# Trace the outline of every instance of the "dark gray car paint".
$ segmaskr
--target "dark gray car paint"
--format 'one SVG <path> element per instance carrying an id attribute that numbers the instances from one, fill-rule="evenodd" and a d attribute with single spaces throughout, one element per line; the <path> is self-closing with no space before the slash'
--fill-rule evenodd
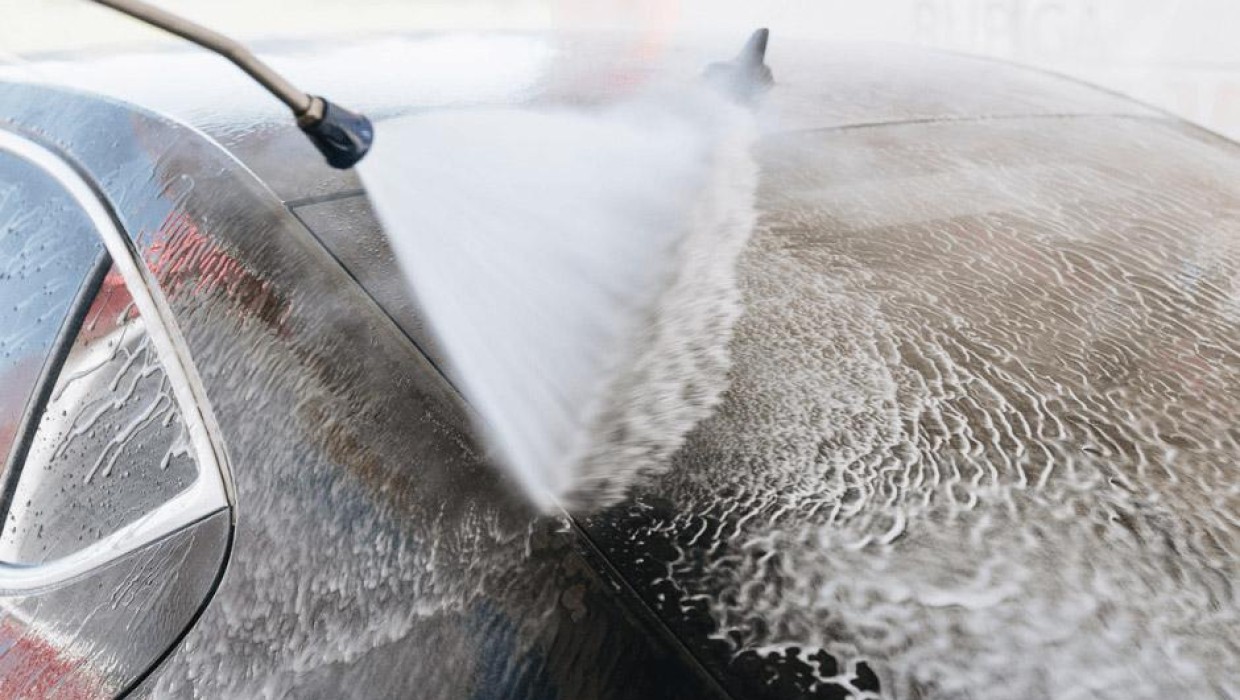
<path id="1" fill-rule="evenodd" d="M 482 463 L 455 395 L 392 320 L 408 311 L 375 284 L 375 268 L 352 271 L 374 296 L 365 296 L 327 251 L 353 267 L 388 258 L 342 255 L 349 226 L 316 228 L 322 248 L 280 204 L 321 206 L 357 188 L 350 176 L 319 171 L 295 132 L 276 125 L 242 128 L 217 114 L 202 127 L 264 180 L 253 179 L 212 146 L 165 122 L 85 99 L 11 86 L 0 92 L 6 121 L 35 127 L 95 175 L 130 231 L 147 244 L 172 212 L 188 215 L 214 249 L 237 261 L 243 281 L 190 293 L 208 273 L 196 257 L 162 282 L 177 311 L 233 456 L 239 511 L 237 552 L 213 605 L 143 692 L 192 696 L 403 697 L 701 697 L 720 684 L 733 697 L 849 697 L 877 693 L 879 674 L 900 696 L 934 695 L 972 678 L 1000 687 L 1037 667 L 1036 655 L 996 677 L 960 658 L 1002 644 L 1001 638 L 954 638 L 940 677 L 912 674 L 901 639 L 960 622 L 961 611 L 906 608 L 908 627 L 872 631 L 813 601 L 815 586 L 931 557 L 964 571 L 990 550 L 935 545 L 941 513 L 918 503 L 954 502 L 961 482 L 927 475 L 973 469 L 963 483 L 1010 491 L 1030 479 L 1023 467 L 987 475 L 983 455 L 1060 454 L 1113 486 L 1080 495 L 1086 511 L 1134 482 L 1124 457 L 1107 466 L 1080 454 L 1151 455 L 1172 442 L 1198 456 L 1198 484 L 1229 477 L 1236 453 L 1236 326 L 1219 290 L 1236 274 L 1235 238 L 1191 223 L 1196 212 L 1231 217 L 1236 196 L 1222 184 L 1240 176 L 1233 147 L 1127 102 L 1056 78 L 965 58 L 852 48 L 784 61 L 777 37 L 769 59 L 779 85 L 769 99 L 776 128 L 800 131 L 762 142 L 761 229 L 740 267 L 747 309 L 733 346 L 734 386 L 716 417 L 698 429 L 666 478 L 637 494 L 632 503 L 573 526 L 534 520 Z M 586 46 L 513 101 L 586 102 L 613 99 L 626 83 L 563 78 L 618 64 Z M 1229 543 L 1226 527 L 1194 515 L 1188 495 L 1165 513 L 1146 504 L 1112 522 L 1148 538 L 1176 519 L 1208 542 Z M 1180 556 L 1172 565 L 1208 599 L 1232 601 L 1209 582 L 1235 574 L 1235 558 Z M 1113 257 L 1099 245 L 1130 233 L 1158 254 Z M 1108 550 L 1065 548 L 1050 530 L 1029 560 Z M 1133 409 L 1168 427 L 1153 437 L 1124 431 Z M 1199 348 L 1192 361 L 1167 362 L 1155 337 Z M 816 537 L 833 528 L 856 540 L 856 549 L 820 549 Z M 871 394 L 870 371 L 894 375 L 895 401 Z M 1150 400 L 1126 401 L 1107 382 L 1124 377 Z M 100 152 L 99 131 L 127 134 L 120 151 Z M 1044 403 L 1022 403 L 1056 385 L 1069 391 Z M 1007 359 L 1038 371 L 1001 375 Z M 1229 688 L 1225 671 L 1196 681 Z M 919 463 L 927 477 L 900 485 Z M 1030 600 L 1054 594 L 1033 586 Z M 909 404 L 917 386 L 932 390 Z"/>
<path id="2" fill-rule="evenodd" d="M 0 92 L 8 125 L 36 125 L 36 135 L 90 172 L 151 268 L 178 319 L 234 467 L 237 515 L 234 551 L 214 601 L 154 681 L 159 692 L 214 697 L 248 697 L 263 694 L 332 697 L 404 696 L 414 690 L 428 697 L 710 697 L 715 686 L 639 606 L 624 603 L 628 589 L 601 576 L 591 550 L 562 518 L 539 522 L 483 464 L 467 432 L 465 411 L 431 365 L 268 190 L 215 146 L 171 122 L 89 97 L 22 86 L 5 86 Z M 100 132 L 128 135 L 118 148 L 98 148 Z M 56 119 L 39 118 L 53 104 Z"/>

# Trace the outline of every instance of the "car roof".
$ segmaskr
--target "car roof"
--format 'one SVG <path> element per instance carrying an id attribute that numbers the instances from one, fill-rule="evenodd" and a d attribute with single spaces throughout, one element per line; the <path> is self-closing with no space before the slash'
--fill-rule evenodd
<path id="1" fill-rule="evenodd" d="M 759 110 L 773 135 L 757 150 L 764 177 L 757 198 L 763 218 L 738 266 L 746 308 L 734 334 L 732 386 L 713 417 L 696 428 L 665 478 L 643 489 L 632 503 L 583 522 L 589 541 L 632 591 L 713 675 L 745 697 L 871 689 L 872 659 L 899 674 L 936 652 L 929 679 L 884 678 L 884 688 L 954 683 L 1027 689 L 1036 681 L 1064 688 L 1085 675 L 1208 685 L 1214 677 L 1140 676 L 1162 662 L 1158 649 L 1117 647 L 1101 654 L 1080 645 L 1099 636 L 1089 613 L 1067 643 L 1055 627 L 1060 582 L 1087 591 L 1094 571 L 1118 576 L 1090 610 L 1118 610 L 1123 624 L 1169 629 L 1183 620 L 1158 610 L 1199 609 L 1177 593 L 1212 597 L 1213 554 L 1166 556 L 1183 576 L 1166 577 L 1157 543 L 1178 533 L 1235 552 L 1224 516 L 1235 509 L 1237 342 L 1237 146 L 1116 96 L 1057 77 L 979 59 L 879 46 L 782 45 L 775 39 L 768 58 L 778 84 Z M 615 99 L 661 81 L 692 80 L 706 63 L 735 53 L 724 43 L 668 49 L 652 57 L 625 40 L 505 34 L 403 37 L 322 48 L 289 47 L 286 68 L 309 88 L 381 118 L 419 109 L 477 104 L 591 104 Z M 382 372 L 343 373 L 323 347 L 342 347 L 378 329 L 341 331 L 327 292 L 348 293 L 339 273 L 293 236 L 254 236 L 283 207 L 260 208 L 254 181 L 211 183 L 223 157 L 207 143 L 180 143 L 184 129 L 160 123 L 153 144 L 99 178 L 151 228 L 159 224 L 155 195 L 194 206 L 216 210 L 215 195 L 243 188 L 247 205 L 205 231 L 295 300 L 268 318 L 271 334 L 290 333 L 300 352 L 359 382 L 345 389 L 412 405 L 405 387 L 386 396 Z M 234 91 L 194 84 L 126 86 L 127 98 L 191 124 L 233 153 L 321 237 L 358 225 L 355 210 L 312 211 L 314 204 L 357 205 L 358 181 L 325 167 L 276 104 L 214 57 L 200 56 Z M 47 58 L 30 70 L 85 81 L 85 67 L 102 72 L 94 88 L 120 97 L 120 65 L 146 70 L 154 56 L 109 59 Z M 87 106 L 52 126 L 99 163 L 117 159 L 82 121 Z M 1217 608 L 1185 630 L 1219 640 L 1228 610 Z M 386 406 L 361 419 L 387 431 L 401 413 Z M 474 472 L 453 471 L 441 483 L 471 489 Z M 108 124 L 154 122 L 148 115 L 112 114 Z M 351 82 L 346 66 L 374 66 L 375 73 Z M 180 296 L 187 309 L 211 302 Z M 429 460 L 424 471 L 457 464 Z M 377 460 L 349 456 L 370 470 Z"/>
<path id="2" fill-rule="evenodd" d="M 710 36 L 656 44 L 646 38 L 621 34 L 567 34 L 449 32 L 255 44 L 256 51 L 304 89 L 380 119 L 419 110 L 484 104 L 517 105 L 599 104 L 619 100 L 642 90 L 684 84 L 697 78 L 709 63 L 731 57 L 745 37 Z M 805 42 L 772 38 L 767 58 L 778 86 L 765 97 L 760 112 L 770 132 L 926 121 L 1057 115 L 1156 115 L 1153 110 L 1125 98 L 1053 74 L 988 59 L 890 44 Z M 331 171 L 295 128 L 284 107 L 224 59 L 188 44 L 184 49 L 37 55 L 0 67 L 0 79 L 17 79 L 90 90 L 163 113 L 204 132 L 254 171 L 284 202 L 328 196 L 361 188 L 354 173 Z"/>

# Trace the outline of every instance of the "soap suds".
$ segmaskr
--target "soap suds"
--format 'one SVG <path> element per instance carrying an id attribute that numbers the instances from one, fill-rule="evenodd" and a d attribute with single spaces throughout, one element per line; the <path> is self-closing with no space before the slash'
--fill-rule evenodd
<path id="1" fill-rule="evenodd" d="M 692 432 L 667 474 L 637 493 L 635 502 L 593 518 L 587 529 L 646 599 L 708 664 L 782 688 L 787 696 L 976 699 L 1071 698 L 1109 700 L 1240 697 L 1240 519 L 1240 432 L 1240 341 L 1232 313 L 1240 269 L 1235 158 L 1172 126 L 1087 119 L 1051 130 L 1038 119 L 781 135 L 766 139 L 757 152 L 762 169 L 757 230 L 737 264 L 745 309 L 733 332 L 731 384 L 717 410 Z M 881 683 L 861 684 L 860 663 L 873 669 Z"/>

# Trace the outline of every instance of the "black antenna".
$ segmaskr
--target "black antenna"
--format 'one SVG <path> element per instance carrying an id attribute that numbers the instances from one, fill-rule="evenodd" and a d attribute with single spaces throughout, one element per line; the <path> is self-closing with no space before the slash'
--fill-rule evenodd
<path id="1" fill-rule="evenodd" d="M 753 33 L 734 60 L 710 64 L 706 69 L 705 78 L 742 100 L 751 100 L 769 89 L 774 83 L 772 72 L 765 62 L 765 56 L 769 39 L 769 28 L 760 28 Z"/>
<path id="2" fill-rule="evenodd" d="M 253 78 L 292 110 L 298 124 L 333 168 L 348 169 L 364 158 L 373 141 L 373 126 L 364 115 L 351 112 L 320 97 L 302 92 L 260 60 L 241 43 L 207 28 L 139 0 L 93 0 L 95 2 L 186 39 L 226 58 Z"/>
<path id="3" fill-rule="evenodd" d="M 753 33 L 735 60 L 735 62 L 752 67 L 765 67 L 764 62 L 770 33 L 768 28 L 760 28 Z M 766 72 L 769 76 L 769 68 Z"/>

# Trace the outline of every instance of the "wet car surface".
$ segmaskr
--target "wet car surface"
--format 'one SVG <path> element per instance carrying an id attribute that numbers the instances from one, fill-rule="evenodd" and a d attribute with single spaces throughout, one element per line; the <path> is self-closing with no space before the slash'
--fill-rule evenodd
<path id="1" fill-rule="evenodd" d="M 181 334 L 230 483 L 229 513 L 203 519 L 193 567 L 150 556 L 131 570 L 183 574 L 159 593 L 179 597 L 177 624 L 140 650 L 121 643 L 127 611 L 151 609 L 149 603 L 113 604 L 123 564 L 88 584 L 105 591 L 69 651 L 55 649 L 62 627 L 53 598 L 9 600 L 4 634 L 34 649 L 4 674 L 25 695 L 64 668 L 63 693 L 209 697 L 842 697 L 1217 696 L 1240 693 L 1234 662 L 1240 384 L 1237 349 L 1240 157 L 1234 144 L 1119 98 L 1047 75 L 962 57 L 871 49 L 773 46 L 769 60 L 778 84 L 761 108 L 759 226 L 737 269 L 746 307 L 731 343 L 731 385 L 719 410 L 693 432 L 668 473 L 616 508 L 586 517 L 537 518 L 492 471 L 408 297 L 355 178 L 323 167 L 297 132 L 239 95 L 235 106 L 204 97 L 156 106 L 200 129 L 84 93 L 13 83 L 0 85 L 0 125 L 61 155 L 94 182 Z M 377 115 L 472 103 L 592 104 L 617 98 L 657 72 L 627 45 L 502 35 L 492 47 L 527 73 L 435 92 L 414 69 L 367 95 L 340 97 Z M 727 50 L 708 46 L 664 55 L 657 74 L 690 78 Z M 381 50 L 430 60 L 478 38 L 419 37 Z M 73 62 L 50 58 L 43 76 L 73 84 Z M 116 80 L 93 89 L 149 99 L 142 87 Z M 152 547 L 186 547 L 174 535 Z"/>

